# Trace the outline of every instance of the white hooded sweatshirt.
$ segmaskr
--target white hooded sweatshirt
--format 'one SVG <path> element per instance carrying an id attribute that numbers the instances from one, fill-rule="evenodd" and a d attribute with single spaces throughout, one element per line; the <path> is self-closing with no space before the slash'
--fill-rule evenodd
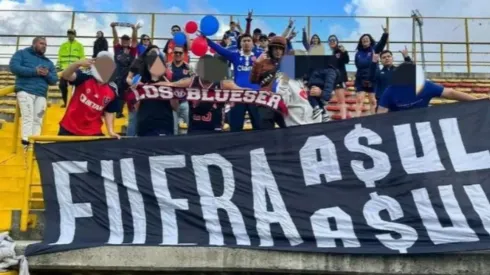
<path id="1" fill-rule="evenodd" d="M 286 105 L 288 109 L 288 116 L 284 117 L 285 121 L 287 127 L 293 126 L 310 124 L 317 123 L 321 123 L 321 116 L 319 116 L 314 121 L 313 116 L 313 109 L 310 104 L 308 100 L 308 96 L 307 89 L 304 85 L 302 81 L 289 79 L 284 81 L 284 76 L 280 76 L 276 81 L 278 81 L 276 93 L 282 96 L 283 100 Z"/>

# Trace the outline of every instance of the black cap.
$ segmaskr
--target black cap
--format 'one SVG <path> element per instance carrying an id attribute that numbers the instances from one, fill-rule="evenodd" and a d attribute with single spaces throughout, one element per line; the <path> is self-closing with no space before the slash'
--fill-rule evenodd
<path id="1" fill-rule="evenodd" d="M 68 29 L 67 32 L 67 34 L 71 34 L 76 35 L 76 30 L 72 29 Z"/>
<path id="2" fill-rule="evenodd" d="M 121 38 L 121 40 L 130 40 L 130 37 L 127 35 L 123 35 Z"/>
<path id="3" fill-rule="evenodd" d="M 255 30 L 254 28 L 253 34 L 261 34 L 262 32 L 260 28 L 256 28 Z"/>
<path id="4" fill-rule="evenodd" d="M 267 35 L 263 34 L 261 34 L 259 38 L 259 40 L 268 40 L 268 39 Z"/>
<path id="5" fill-rule="evenodd" d="M 270 38 L 275 36 L 277 35 L 273 32 L 271 32 L 268 34 L 268 38 Z"/>

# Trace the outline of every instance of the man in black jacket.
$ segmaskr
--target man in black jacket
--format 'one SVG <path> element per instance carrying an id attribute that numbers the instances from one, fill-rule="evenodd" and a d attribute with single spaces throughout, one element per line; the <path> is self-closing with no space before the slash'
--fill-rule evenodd
<path id="1" fill-rule="evenodd" d="M 373 64 L 370 74 L 374 76 L 375 90 L 377 102 L 381 99 L 383 93 L 387 87 L 391 85 L 392 77 L 394 71 L 396 67 L 393 63 L 393 54 L 390 50 L 385 50 L 380 53 L 379 57 L 375 55 L 373 57 Z M 408 50 L 405 46 L 404 50 L 399 51 L 403 57 L 405 62 L 410 62 L 412 61 L 408 54 Z M 378 64 L 378 60 L 381 60 L 381 63 L 383 66 L 381 70 L 377 70 Z"/>
<path id="2" fill-rule="evenodd" d="M 102 31 L 98 31 L 96 35 L 96 40 L 94 41 L 93 52 L 92 58 L 96 58 L 98 53 L 102 51 L 108 51 L 108 43 L 105 37 L 104 38 L 104 34 Z"/>

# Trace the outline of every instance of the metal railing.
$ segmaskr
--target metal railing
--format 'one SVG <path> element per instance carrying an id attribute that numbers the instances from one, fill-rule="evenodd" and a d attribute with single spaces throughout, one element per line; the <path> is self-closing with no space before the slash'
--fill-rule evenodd
<path id="1" fill-rule="evenodd" d="M 28 228 L 29 222 L 29 214 L 31 207 L 31 202 L 42 201 L 42 199 L 36 199 L 31 197 L 31 193 L 32 187 L 37 186 L 41 187 L 40 183 L 33 184 L 33 180 L 34 168 L 36 159 L 34 152 L 34 148 L 35 144 L 39 143 L 54 142 L 62 142 L 85 141 L 95 140 L 102 139 L 109 139 L 109 137 L 99 136 L 96 137 L 92 136 L 86 137 L 88 136 L 32 136 L 28 138 L 30 144 L 27 151 L 27 167 L 25 176 L 24 180 L 23 193 L 23 198 L 21 210 L 21 214 L 20 229 L 22 232 L 26 232 Z"/>
<path id="2" fill-rule="evenodd" d="M 431 28 L 431 22 L 437 21 L 437 25 L 432 25 L 438 29 L 440 33 L 447 33 L 448 38 L 454 35 L 454 31 L 461 31 L 461 41 L 436 41 L 432 40 L 424 41 L 427 67 L 436 67 L 442 72 L 455 68 L 471 74 L 473 68 L 490 67 L 490 41 L 479 41 L 482 37 L 472 37 L 471 32 L 480 26 L 490 24 L 490 18 L 484 17 L 474 17 L 470 18 L 458 17 L 424 17 L 424 28 Z M 399 34 L 403 32 L 407 34 L 404 40 L 390 40 L 387 45 L 387 49 L 393 49 L 397 46 L 411 45 L 409 48 L 414 60 L 419 59 L 421 42 L 417 40 L 417 29 L 412 17 L 393 16 L 383 17 L 349 16 L 267 15 L 254 15 L 253 18 L 268 23 L 276 21 L 277 25 L 286 26 L 288 18 L 293 18 L 299 28 L 304 26 L 309 34 L 325 29 L 325 25 L 342 25 L 342 23 L 355 20 L 369 22 L 377 21 L 389 29 L 398 26 L 395 31 Z M 99 12 L 28 10 L 2 10 L 0 13 L 5 12 L 17 14 L 48 13 L 64 14 L 66 29 L 74 28 L 86 21 L 89 16 L 95 17 L 108 14 L 118 16 L 118 18 L 131 18 L 123 21 L 135 22 L 137 18 L 146 18 L 147 23 L 143 29 L 148 32 L 156 45 L 170 38 L 169 30 L 164 30 L 156 28 L 164 23 L 184 23 L 188 20 L 196 20 L 207 14 L 157 13 Z M 28 42 L 21 43 L 22 38 L 33 38 L 33 34 L 25 35 L 0 35 L 0 39 L 4 37 L 16 38 L 16 43 L 0 43 L 0 47 L 11 47 L 16 50 L 20 47 L 29 46 Z M 224 22 L 239 19 L 242 23 L 246 17 L 242 14 L 214 14 Z M 347 40 L 342 42 L 348 49 L 353 51 L 358 40 Z M 440 23 L 443 21 L 455 21 L 457 26 L 451 30 L 444 30 L 444 25 L 456 25 Z M 79 33 L 78 39 L 94 39 L 95 33 Z M 45 34 L 47 38 L 64 38 L 64 35 Z M 10 53 L 0 54 L 0 60 L 10 58 Z M 485 45 L 489 49 L 474 49 Z M 449 49 L 454 46 L 462 48 L 457 50 Z M 91 42 L 83 44 L 88 47 L 92 47 Z M 283 29 L 274 29 L 277 34 Z M 55 54 L 48 54 L 49 57 L 55 58 Z M 295 45 L 301 45 L 300 41 L 295 41 Z M 252 22 L 252 29 L 255 28 L 254 24 L 257 20 Z M 55 48 L 60 45 L 49 45 Z M 108 29 L 110 26 L 102 26 Z M 484 24 L 480 22 L 488 21 Z M 351 71 L 354 66 L 350 66 Z M 331 23 L 326 24 L 327 20 Z"/>
<path id="3" fill-rule="evenodd" d="M 19 135 L 20 125 L 20 109 L 18 104 L 16 103 L 13 123 L 14 127 L 12 134 L 12 154 L 16 154 L 20 143 Z M 0 89 L 0 96 L 3 96 L 14 93 L 15 91 L 13 86 L 9 86 Z M 48 108 L 45 108 L 44 115 L 41 130 L 41 135 L 45 134 L 46 125 L 48 120 L 47 119 Z M 72 87 L 68 87 L 68 95 L 67 102 L 71 99 L 72 92 L 71 94 Z M 46 101 L 49 102 L 49 92 L 46 95 Z M 62 72 L 58 72 L 58 77 L 61 77 Z"/>

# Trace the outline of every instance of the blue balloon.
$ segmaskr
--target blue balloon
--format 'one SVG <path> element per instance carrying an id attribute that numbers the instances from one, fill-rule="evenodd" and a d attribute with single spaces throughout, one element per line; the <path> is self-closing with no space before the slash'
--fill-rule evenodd
<path id="1" fill-rule="evenodd" d="M 187 40 L 187 39 L 186 35 L 182 32 L 177 32 L 176 34 L 175 32 L 173 39 L 175 43 L 176 46 L 182 47 L 186 44 Z"/>
<path id="2" fill-rule="evenodd" d="M 219 29 L 219 25 L 220 25 L 218 20 L 215 16 L 209 15 L 207 15 L 201 19 L 200 26 L 200 32 L 205 36 L 211 36 L 217 33 Z"/>

